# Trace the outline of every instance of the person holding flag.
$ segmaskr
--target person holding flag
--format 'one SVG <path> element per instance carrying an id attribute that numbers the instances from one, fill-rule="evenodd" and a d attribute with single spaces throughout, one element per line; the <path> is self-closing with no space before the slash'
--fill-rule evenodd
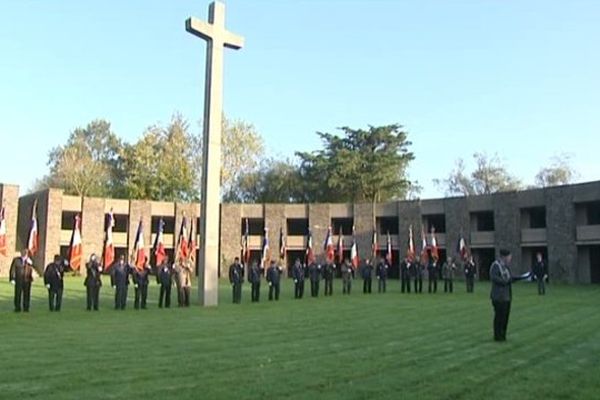
<path id="1" fill-rule="evenodd" d="M 294 283 L 294 299 L 302 299 L 304 291 L 305 271 L 305 266 L 301 263 L 300 259 L 296 259 L 294 264 L 292 268 L 292 275 Z"/>
<path id="2" fill-rule="evenodd" d="M 281 226 L 279 234 L 279 256 L 280 260 L 285 260 L 286 256 L 286 242 L 285 237 L 283 233 L 283 229 Z"/>
<path id="3" fill-rule="evenodd" d="M 268 236 L 268 228 L 264 227 L 264 234 L 262 243 L 261 254 L 261 265 L 263 270 L 265 270 L 270 266 L 271 256 L 269 241 Z"/>
<path id="4" fill-rule="evenodd" d="M 179 260 L 180 258 L 187 259 L 188 257 L 188 252 L 189 248 L 188 248 L 187 225 L 187 218 L 184 212 L 177 241 L 176 254 L 175 259 Z"/>
<path id="5" fill-rule="evenodd" d="M 357 271 L 358 270 L 360 261 L 359 256 L 356 239 L 355 238 L 355 230 L 353 226 L 353 238 L 350 257 L 352 265 L 355 271 Z"/>
<path id="6" fill-rule="evenodd" d="M 438 259 L 438 255 L 437 242 L 435 236 L 435 229 L 436 228 L 432 227 L 431 232 L 431 246 L 428 248 L 426 253 L 428 262 L 427 266 L 428 276 L 428 293 L 437 293 L 437 283 L 439 274 Z"/>
<path id="7" fill-rule="evenodd" d="M 166 250 L 164 244 L 164 225 L 165 225 L 164 221 L 161 217 L 158 223 L 158 227 L 156 236 L 155 241 L 153 247 L 153 252 L 155 256 L 155 259 L 157 270 L 159 270 L 159 266 L 162 266 L 164 261 L 167 257 Z M 157 275 L 158 278 L 158 272 Z"/>
<path id="8" fill-rule="evenodd" d="M 60 311 L 61 307 L 63 290 L 64 286 L 63 280 L 64 272 L 64 265 L 60 255 L 54 255 L 54 261 L 46 266 L 44 273 L 44 284 L 48 290 L 49 304 L 49 309 L 51 312 L 56 311 Z"/>
<path id="9" fill-rule="evenodd" d="M 102 283 L 101 278 L 102 266 L 98 262 L 95 254 L 91 254 L 89 261 L 86 264 L 86 277 L 84 281 L 84 285 L 86 288 L 86 309 L 89 311 L 93 310 L 98 312 L 99 306 L 99 294 Z"/>
<path id="10" fill-rule="evenodd" d="M 409 228 L 409 237 L 407 247 L 407 252 L 405 257 L 403 261 L 400 266 L 401 292 L 404 293 L 410 293 L 411 289 L 411 269 L 414 268 L 412 264 L 413 264 L 415 255 L 415 251 L 413 235 L 412 224 Z"/>
<path id="11" fill-rule="evenodd" d="M 248 218 L 246 218 L 245 221 L 245 229 L 244 233 L 242 237 L 242 260 L 243 266 L 245 269 L 249 268 L 250 255 L 249 244 L 249 225 Z"/>
<path id="12" fill-rule="evenodd" d="M 134 300 L 134 308 L 137 310 L 142 309 L 146 309 L 148 291 L 149 279 L 150 272 L 151 270 L 148 258 L 145 257 L 143 266 L 141 268 L 136 265 L 136 267 L 133 271 L 132 278 L 134 285 L 134 291 L 135 295 Z"/>

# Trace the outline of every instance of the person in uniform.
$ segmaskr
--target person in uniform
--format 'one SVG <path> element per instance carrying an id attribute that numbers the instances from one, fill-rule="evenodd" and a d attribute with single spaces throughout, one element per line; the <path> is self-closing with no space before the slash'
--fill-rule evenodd
<path id="1" fill-rule="evenodd" d="M 454 262 L 451 257 L 447 257 L 446 261 L 442 267 L 442 273 L 444 281 L 444 292 L 453 293 L 453 281 L 455 272 L 457 268 Z"/>
<path id="2" fill-rule="evenodd" d="M 372 265 L 370 260 L 366 259 L 364 264 L 362 268 L 363 288 L 363 292 L 364 294 L 373 292 L 372 291 L 372 283 L 373 265 Z"/>
<path id="3" fill-rule="evenodd" d="M 327 262 L 323 270 L 323 275 L 325 282 L 325 288 L 324 295 L 327 296 L 331 296 L 333 292 L 333 282 L 336 265 L 332 262 Z"/>
<path id="4" fill-rule="evenodd" d="M 385 293 L 386 291 L 386 284 L 388 273 L 388 267 L 387 262 L 382 259 L 380 259 L 376 270 L 376 275 L 378 282 L 378 292 L 381 293 L 381 292 Z"/>
<path id="5" fill-rule="evenodd" d="M 54 261 L 46 266 L 44 273 L 44 284 L 48 290 L 49 302 L 49 311 L 60 311 L 61 307 L 63 290 L 64 286 L 63 282 L 64 270 L 64 265 L 59 254 L 54 256 Z"/>
<path id="6" fill-rule="evenodd" d="M 275 261 L 271 261 L 269 267 L 267 271 L 266 279 L 268 283 L 269 287 L 269 294 L 268 298 L 271 302 L 274 298 L 277 302 L 279 300 L 280 288 L 280 277 L 282 272 L 282 268 L 277 265 Z"/>
<path id="7" fill-rule="evenodd" d="M 14 286 L 14 312 L 21 312 L 22 309 L 25 312 L 29 312 L 30 305 L 31 285 L 33 278 L 33 271 L 32 262 L 28 255 L 28 249 L 22 249 L 20 257 L 15 257 L 12 261 L 9 273 L 9 280 Z"/>
<path id="8" fill-rule="evenodd" d="M 129 275 L 131 274 L 132 270 L 131 266 L 125 262 L 125 257 L 121 255 L 118 261 L 112 265 L 110 270 L 111 276 L 111 285 L 115 290 L 115 309 L 124 310 L 126 306 L 129 281 Z"/>
<path id="9" fill-rule="evenodd" d="M 157 281 L 160 285 L 159 302 L 159 308 L 163 308 L 163 303 L 165 308 L 170 308 L 171 298 L 171 291 L 173 280 L 173 274 L 174 274 L 172 266 L 169 263 L 169 259 L 167 255 L 163 260 L 159 268 L 157 275 Z"/>
<path id="10" fill-rule="evenodd" d="M 493 328 L 495 341 L 506 341 L 507 329 L 511 307 L 512 295 L 512 282 L 525 279 L 531 274 L 526 274 L 522 276 L 513 276 L 510 269 L 510 265 L 512 258 L 510 251 L 502 248 L 499 253 L 500 258 L 492 263 L 489 274 L 491 282 L 491 291 L 490 296 L 494 310 Z"/>
<path id="11" fill-rule="evenodd" d="M 342 265 L 341 269 L 343 288 L 343 294 L 351 294 L 352 282 L 355 274 L 354 267 L 347 258 Z"/>
<path id="12" fill-rule="evenodd" d="M 469 255 L 464 265 L 464 272 L 465 276 L 467 293 L 473 293 L 474 289 L 474 281 L 476 274 L 476 265 L 472 255 Z"/>
<path id="13" fill-rule="evenodd" d="M 192 269 L 189 261 L 184 260 L 184 259 L 180 257 L 175 270 L 176 284 L 177 282 L 179 297 L 178 295 L 179 303 L 179 307 L 190 307 L 191 282 Z"/>
<path id="14" fill-rule="evenodd" d="M 86 277 L 84 281 L 84 285 L 86 288 L 86 308 L 88 311 L 92 310 L 98 311 L 99 307 L 99 296 L 100 288 L 102 285 L 101 276 L 102 268 L 97 260 L 97 255 L 92 254 L 86 266 Z"/>
<path id="15" fill-rule="evenodd" d="M 418 258 L 413 264 L 414 287 L 414 292 L 417 293 L 422 293 L 423 288 L 423 284 L 424 266 L 422 262 L 422 258 Z"/>
<path id="16" fill-rule="evenodd" d="M 302 299 L 304 291 L 305 271 L 305 266 L 301 263 L 300 259 L 296 259 L 294 264 L 292 268 L 292 275 L 294 282 L 294 299 Z"/>
<path id="17" fill-rule="evenodd" d="M 239 257 L 235 257 L 233 264 L 230 265 L 229 270 L 229 281 L 232 286 L 232 295 L 234 304 L 241 304 L 242 285 L 244 278 L 244 270 L 240 262 Z"/>
<path id="18" fill-rule="evenodd" d="M 317 264 L 314 260 L 308 267 L 309 278 L 311 285 L 311 297 L 318 297 L 319 293 L 319 289 L 321 277 L 322 269 L 320 264 Z"/>
<path id="19" fill-rule="evenodd" d="M 135 292 L 134 309 L 146 309 L 147 297 L 148 292 L 149 276 L 151 269 L 149 265 L 148 258 L 146 258 L 143 268 L 139 269 L 135 268 L 134 267 L 132 276 L 134 285 Z"/>
<path id="20" fill-rule="evenodd" d="M 536 259 L 533 265 L 532 270 L 533 274 L 536 279 L 538 287 L 538 295 L 545 295 L 545 284 L 544 280 L 546 279 L 547 275 L 547 269 L 546 264 L 543 259 L 542 253 L 538 252 L 536 255 Z"/>
<path id="21" fill-rule="evenodd" d="M 428 293 L 437 293 L 437 283 L 439 271 L 438 270 L 437 261 L 433 258 L 430 250 L 428 250 L 428 264 L 427 268 L 428 272 Z"/>
<path id="22" fill-rule="evenodd" d="M 412 262 L 408 256 L 406 256 L 400 265 L 401 292 L 402 293 L 411 293 L 411 286 L 410 284 L 411 278 L 410 274 L 412 266 Z"/>
<path id="23" fill-rule="evenodd" d="M 261 280 L 263 272 L 263 268 L 258 265 L 257 261 L 253 261 L 249 273 L 249 281 L 251 284 L 251 302 L 259 302 L 260 296 L 260 288 Z"/>

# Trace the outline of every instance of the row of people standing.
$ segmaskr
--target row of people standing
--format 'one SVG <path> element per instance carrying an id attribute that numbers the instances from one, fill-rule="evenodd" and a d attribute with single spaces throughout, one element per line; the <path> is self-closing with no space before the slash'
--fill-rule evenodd
<path id="1" fill-rule="evenodd" d="M 411 283 L 414 283 L 414 293 L 422 293 L 423 289 L 423 278 L 427 270 L 428 293 L 437 293 L 438 279 L 440 272 L 444 283 L 444 292 L 452 293 L 454 289 L 454 279 L 458 269 L 456 262 L 449 256 L 440 268 L 438 261 L 430 257 L 425 263 L 420 259 L 411 260 L 407 256 L 400 264 L 401 293 L 411 293 Z M 463 270 L 467 288 L 467 292 L 472 293 L 474 289 L 474 281 L 477 270 L 473 257 L 469 257 L 463 264 Z"/>

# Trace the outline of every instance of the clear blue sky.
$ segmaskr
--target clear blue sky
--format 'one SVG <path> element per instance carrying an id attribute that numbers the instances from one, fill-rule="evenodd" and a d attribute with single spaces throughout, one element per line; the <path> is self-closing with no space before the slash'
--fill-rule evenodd
<path id="1" fill-rule="evenodd" d="M 320 144 L 314 131 L 332 131 L 339 126 L 360 127 L 398 122 L 406 126 L 417 158 L 410 168 L 410 175 L 424 186 L 423 198 L 441 195 L 431 182 L 434 177 L 444 176 L 459 156 L 469 159 L 474 151 L 499 152 L 512 172 L 528 183 L 553 154 L 571 152 L 581 180 L 600 179 L 598 135 L 600 131 L 600 1 L 232 1 L 227 3 L 226 27 L 246 37 L 246 46 L 238 52 L 227 50 L 225 65 L 225 111 L 229 117 L 242 118 L 256 125 L 272 155 L 291 156 L 295 150 L 315 150 Z M 205 20 L 209 1 L 21 1 L 0 1 L 0 182 L 20 184 L 25 189 L 46 172 L 47 153 L 53 146 L 64 143 L 70 131 L 98 117 L 112 121 L 114 132 L 132 142 L 152 123 L 168 121 L 172 113 L 179 110 L 199 130 L 203 101 L 205 43 L 184 31 L 184 20 L 192 15 Z"/>

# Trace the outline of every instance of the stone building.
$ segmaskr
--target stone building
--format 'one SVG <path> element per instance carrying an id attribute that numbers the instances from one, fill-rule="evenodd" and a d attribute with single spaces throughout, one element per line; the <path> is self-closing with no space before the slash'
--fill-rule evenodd
<path id="1" fill-rule="evenodd" d="M 488 267 L 501 247 L 512 250 L 514 269 L 518 272 L 528 271 L 537 252 L 541 252 L 548 261 L 551 279 L 574 283 L 600 283 L 600 181 L 588 183 L 479 196 L 390 202 L 374 204 L 221 204 L 221 269 L 241 253 L 241 240 L 248 219 L 249 241 L 252 259 L 259 259 L 263 232 L 266 227 L 273 257 L 277 257 L 280 228 L 284 233 L 287 243 L 286 264 L 290 265 L 297 258 L 304 258 L 307 230 L 311 228 L 315 253 L 320 257 L 328 228 L 332 227 L 335 245 L 340 231 L 344 233 L 346 255 L 350 253 L 354 225 L 360 258 L 370 257 L 373 226 L 377 230 L 381 254 L 385 252 L 387 232 L 391 236 L 394 264 L 392 274 L 397 276 L 397 265 L 406 252 L 410 224 L 414 227 L 414 240 L 418 251 L 421 246 L 421 227 L 428 231 L 434 226 L 442 257 L 455 256 L 458 240 L 462 233 L 480 268 L 480 279 L 487 279 Z M 33 204 L 37 199 L 37 214 L 39 230 L 39 251 L 33 260 L 38 269 L 50 262 L 54 254 L 67 254 L 75 215 L 81 214 L 84 260 L 92 253 L 102 254 L 106 214 L 112 209 L 115 217 L 114 242 L 117 254 L 131 254 L 139 220 L 143 222 L 145 243 L 149 247 L 154 243 L 159 219 L 165 221 L 164 238 L 168 251 L 172 256 L 178 230 L 184 215 L 194 224 L 197 233 L 201 205 L 163 202 L 67 196 L 61 190 L 51 189 L 19 197 L 18 186 L 0 184 L 0 199 L 6 207 L 8 246 L 16 251 L 27 244 Z M 7 275 L 11 257 L 0 256 L 0 273 Z"/>

